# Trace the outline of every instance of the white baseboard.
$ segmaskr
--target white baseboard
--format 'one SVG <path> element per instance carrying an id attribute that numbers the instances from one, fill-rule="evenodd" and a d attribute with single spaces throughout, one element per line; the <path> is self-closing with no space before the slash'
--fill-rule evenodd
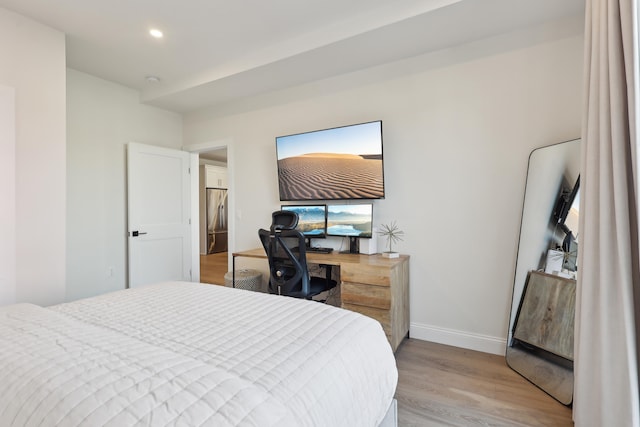
<path id="1" fill-rule="evenodd" d="M 418 339 L 482 352 L 500 355 L 504 355 L 506 350 L 506 338 L 495 337 L 438 327 L 430 325 L 415 323 L 410 323 L 410 337 Z"/>

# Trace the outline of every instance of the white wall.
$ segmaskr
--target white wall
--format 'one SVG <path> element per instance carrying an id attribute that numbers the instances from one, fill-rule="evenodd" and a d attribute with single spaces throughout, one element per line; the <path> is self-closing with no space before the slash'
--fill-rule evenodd
<path id="1" fill-rule="evenodd" d="M 383 119 L 386 199 L 374 202 L 374 221 L 379 224 L 395 220 L 405 233 L 405 240 L 397 246 L 400 251 L 411 255 L 411 336 L 496 353 L 504 352 L 528 154 L 536 147 L 579 137 L 581 110 L 582 45 L 581 22 L 573 21 L 555 28 L 529 29 L 515 33 L 273 94 L 230 106 L 185 115 L 185 144 L 193 144 L 225 138 L 233 141 L 234 159 L 229 165 L 233 174 L 236 215 L 235 251 L 258 247 L 257 229 L 269 225 L 271 212 L 279 207 L 274 137 L 282 135 L 373 120 Z"/>
<path id="2" fill-rule="evenodd" d="M 15 165 L 15 89 L 5 86 L 0 86 L 0 213 L 0 256 L 0 306 L 14 303 L 16 299 L 16 235 L 15 231 L 16 215 L 15 192 L 16 188 Z"/>
<path id="3" fill-rule="evenodd" d="M 67 172 L 68 176 L 67 195 L 67 281 L 66 300 L 73 300 L 125 288 L 127 281 L 126 192 L 126 144 L 131 141 L 179 149 L 182 145 L 182 117 L 177 114 L 139 103 L 139 92 L 69 68 L 67 75 L 68 134 L 67 149 Z"/>
<path id="4" fill-rule="evenodd" d="M 44 305 L 63 302 L 65 291 L 65 124 L 66 119 L 65 82 L 65 41 L 64 34 L 7 10 L 0 8 L 0 84 L 15 88 L 15 152 L 11 159 L 4 159 L 2 165 L 14 171 L 15 195 L 14 214 L 0 216 L 1 229 L 14 229 L 15 274 L 10 274 L 15 282 L 15 302 L 30 302 Z"/>

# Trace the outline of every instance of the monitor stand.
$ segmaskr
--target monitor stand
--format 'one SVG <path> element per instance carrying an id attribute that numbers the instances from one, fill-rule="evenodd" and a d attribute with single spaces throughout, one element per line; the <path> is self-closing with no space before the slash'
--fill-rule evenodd
<path id="1" fill-rule="evenodd" d="M 349 239 L 349 253 L 356 254 L 360 253 L 359 252 L 359 237 L 354 236 L 350 236 Z"/>
<path id="2" fill-rule="evenodd" d="M 305 247 L 308 251 L 311 247 L 312 249 L 311 242 L 312 237 L 306 237 L 305 235 Z"/>

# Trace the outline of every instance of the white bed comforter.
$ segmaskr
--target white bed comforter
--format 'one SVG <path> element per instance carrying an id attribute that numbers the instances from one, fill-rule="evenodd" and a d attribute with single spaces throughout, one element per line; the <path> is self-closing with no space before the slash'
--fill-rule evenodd
<path id="1" fill-rule="evenodd" d="M 114 293 L 48 308 L 24 304 L 0 308 L 0 426 L 88 426 L 173 425 L 196 426 L 378 426 L 395 393 L 397 374 L 394 357 L 380 325 L 370 318 L 323 304 L 222 287 L 181 282 L 174 282 Z"/>

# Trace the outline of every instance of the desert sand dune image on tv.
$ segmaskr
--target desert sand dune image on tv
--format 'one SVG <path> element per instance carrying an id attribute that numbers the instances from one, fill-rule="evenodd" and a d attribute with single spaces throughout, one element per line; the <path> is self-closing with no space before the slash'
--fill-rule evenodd
<path id="1" fill-rule="evenodd" d="M 361 124 L 276 138 L 278 155 L 278 171 L 280 199 L 284 201 L 308 200 L 375 199 L 384 198 L 384 185 L 381 131 L 381 121 Z"/>
<path id="2" fill-rule="evenodd" d="M 281 200 L 307 200 L 356 199 L 369 199 L 380 198 L 384 196 L 384 192 L 382 172 L 382 159 L 368 158 L 356 155 L 328 153 L 314 153 L 278 160 Z"/>

